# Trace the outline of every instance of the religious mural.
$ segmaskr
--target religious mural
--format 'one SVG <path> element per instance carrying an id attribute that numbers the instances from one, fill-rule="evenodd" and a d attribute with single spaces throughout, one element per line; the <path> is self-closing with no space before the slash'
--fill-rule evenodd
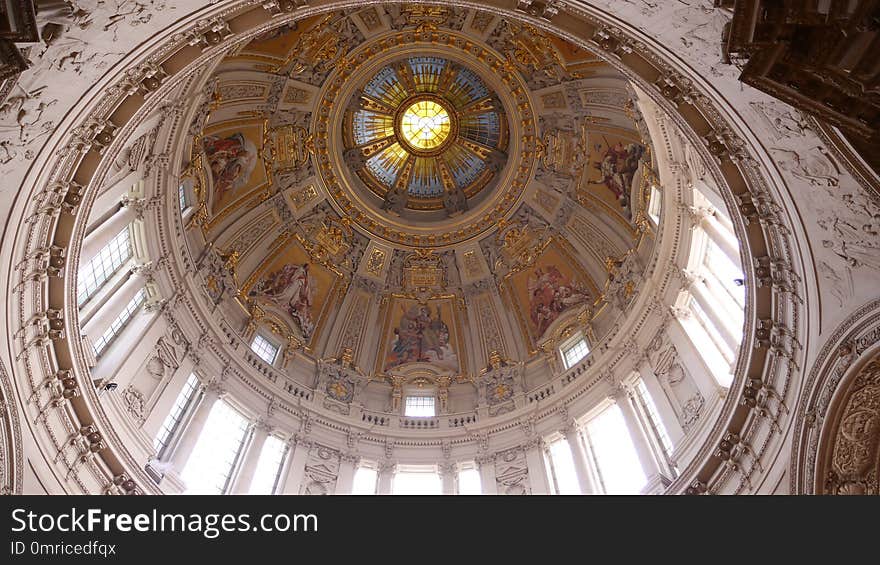
<path id="1" fill-rule="evenodd" d="M 632 184 L 646 150 L 642 144 L 603 134 L 595 134 L 590 137 L 593 144 L 590 159 L 590 170 L 588 174 L 588 184 L 592 187 L 604 187 L 608 191 L 599 191 L 605 200 L 616 200 L 627 219 L 632 219 L 632 211 L 630 197 Z"/>
<path id="2" fill-rule="evenodd" d="M 586 282 L 586 276 L 558 249 L 558 245 L 555 241 L 548 244 L 541 256 L 530 266 L 512 275 L 510 279 L 510 289 L 514 303 L 520 312 L 520 319 L 524 321 L 530 335 L 535 342 L 542 337 L 559 316 L 570 309 L 591 303 L 595 296 Z"/>
<path id="3" fill-rule="evenodd" d="M 556 265 L 549 264 L 544 267 L 537 267 L 530 274 L 527 283 L 527 288 L 529 295 L 529 317 L 536 330 L 536 335 L 542 335 L 562 312 L 573 306 L 579 305 L 589 301 L 590 295 L 586 288 L 562 274 Z"/>
<path id="4" fill-rule="evenodd" d="M 275 258 L 270 260 L 258 269 L 245 285 L 243 293 L 267 312 L 277 315 L 298 331 L 304 340 L 308 341 L 313 337 L 326 301 L 336 281 L 336 275 L 317 263 L 312 262 L 303 249 L 298 244 L 288 243 Z"/>
<path id="5" fill-rule="evenodd" d="M 202 145 L 210 171 L 212 181 L 211 210 L 215 214 L 252 190 L 267 182 L 267 174 L 260 158 L 259 148 L 262 138 L 262 125 L 257 122 L 237 127 L 220 129 L 216 127 L 202 138 Z"/>
<path id="6" fill-rule="evenodd" d="M 381 370 L 386 371 L 408 363 L 429 363 L 453 371 L 458 371 L 460 367 L 458 353 L 457 338 L 452 301 L 448 299 L 430 300 L 424 303 L 409 299 L 393 299 L 388 312 L 388 332 Z"/>
<path id="7" fill-rule="evenodd" d="M 296 264 L 292 262 L 262 277 L 250 292 L 248 296 L 258 296 L 275 304 L 286 311 L 296 321 L 305 337 L 309 338 L 314 329 L 314 321 L 312 315 L 312 309 L 316 283 L 313 277 L 309 273 L 309 263 Z"/>
<path id="8" fill-rule="evenodd" d="M 226 137 L 208 134 L 203 140 L 204 149 L 208 159 L 211 170 L 215 197 L 220 198 L 226 193 L 242 186 L 250 176 L 256 163 L 257 155 L 256 147 L 240 132 L 236 132 Z"/>

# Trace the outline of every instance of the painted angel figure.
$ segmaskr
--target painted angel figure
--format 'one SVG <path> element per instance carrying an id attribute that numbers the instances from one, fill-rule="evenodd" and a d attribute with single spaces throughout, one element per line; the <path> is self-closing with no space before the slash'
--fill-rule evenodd
<path id="1" fill-rule="evenodd" d="M 314 326 L 311 314 L 315 286 L 313 277 L 309 274 L 309 263 L 297 264 L 290 263 L 264 277 L 257 284 L 250 292 L 250 296 L 262 297 L 288 312 L 298 324 L 306 340 L 311 336 Z"/>
<path id="2" fill-rule="evenodd" d="M 214 135 L 205 136 L 203 140 L 203 146 L 208 159 L 212 175 L 215 202 L 220 199 L 227 193 L 244 185 L 255 168 L 257 156 L 257 150 L 253 143 L 239 131 L 225 138 Z"/>

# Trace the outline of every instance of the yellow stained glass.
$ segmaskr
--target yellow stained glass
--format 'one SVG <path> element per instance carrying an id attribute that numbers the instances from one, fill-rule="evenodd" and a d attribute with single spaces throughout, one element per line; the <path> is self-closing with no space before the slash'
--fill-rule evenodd
<path id="1" fill-rule="evenodd" d="M 405 110 L 401 118 L 400 127 L 400 133 L 413 148 L 424 150 L 431 150 L 441 145 L 447 138 L 451 129 L 451 121 L 449 113 L 443 106 L 432 100 L 422 100 L 414 103 Z"/>

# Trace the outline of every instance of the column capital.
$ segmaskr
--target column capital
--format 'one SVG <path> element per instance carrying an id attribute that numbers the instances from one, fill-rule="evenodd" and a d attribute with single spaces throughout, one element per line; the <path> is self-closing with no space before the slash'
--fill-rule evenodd
<path id="1" fill-rule="evenodd" d="M 529 451 L 537 449 L 542 449 L 545 447 L 545 443 L 542 437 L 538 436 L 530 439 L 521 445 L 524 451 Z"/>
<path id="2" fill-rule="evenodd" d="M 308 434 L 298 432 L 293 434 L 288 438 L 287 442 L 290 447 L 294 448 L 302 446 L 307 449 L 312 447 L 313 443 L 308 437 Z"/>
<path id="3" fill-rule="evenodd" d="M 397 462 L 392 460 L 383 460 L 378 463 L 378 470 L 379 474 L 394 473 L 397 467 Z"/>
<path id="4" fill-rule="evenodd" d="M 579 427 L 574 419 L 570 419 L 563 422 L 563 424 L 559 431 L 566 439 L 570 439 L 571 437 L 575 437 L 579 431 Z"/>
<path id="5" fill-rule="evenodd" d="M 340 461 L 343 462 L 350 463 L 354 466 L 357 466 L 361 460 L 361 456 L 359 454 L 352 452 L 344 452 L 340 454 Z"/>
<path id="6" fill-rule="evenodd" d="M 260 416 L 255 420 L 250 423 L 256 431 L 262 432 L 268 435 L 276 428 L 269 422 L 267 418 Z"/>
<path id="7" fill-rule="evenodd" d="M 227 389 L 223 386 L 222 382 L 216 379 L 212 379 L 207 383 L 205 384 L 203 389 L 206 395 L 214 395 L 219 398 L 223 398 L 227 393 Z"/>
<path id="8" fill-rule="evenodd" d="M 621 381 L 617 381 L 611 384 L 611 388 L 608 393 L 608 398 L 617 403 L 634 398 L 634 392 L 629 384 Z"/>
<path id="9" fill-rule="evenodd" d="M 478 455 L 475 459 L 475 463 L 480 467 L 490 465 L 494 466 L 496 459 L 496 453 L 488 453 L 486 454 Z"/>
<path id="10" fill-rule="evenodd" d="M 689 309 L 685 307 L 675 306 L 670 306 L 669 310 L 673 317 L 679 320 L 686 320 L 690 318 L 691 314 Z"/>
<path id="11" fill-rule="evenodd" d="M 682 281 L 683 281 L 682 288 L 685 289 L 689 289 L 695 284 L 703 281 L 705 277 L 696 271 L 683 268 L 680 269 Z"/>
<path id="12" fill-rule="evenodd" d="M 447 461 L 439 464 L 438 469 L 442 477 L 443 476 L 455 476 L 457 469 L 457 464 L 453 462 Z"/>
<path id="13" fill-rule="evenodd" d="M 685 216 L 691 220 L 692 224 L 691 228 L 700 226 L 715 214 L 715 208 L 710 205 L 695 206 L 684 203 L 679 203 L 680 209 Z"/>

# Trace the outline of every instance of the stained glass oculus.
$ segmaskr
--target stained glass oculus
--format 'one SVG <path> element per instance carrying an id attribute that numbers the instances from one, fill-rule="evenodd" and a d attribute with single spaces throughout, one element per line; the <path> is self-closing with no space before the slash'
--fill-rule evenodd
<path id="1" fill-rule="evenodd" d="M 405 190 L 409 209 L 424 210 L 442 209 L 444 196 L 454 192 L 462 193 L 467 200 L 476 195 L 500 172 L 499 167 L 506 159 L 507 121 L 500 101 L 477 73 L 455 62 L 437 56 L 422 56 L 403 59 L 389 64 L 375 72 L 354 99 L 346 123 L 346 148 L 360 155 L 348 161 L 357 174 L 376 195 L 383 199 L 391 191 Z"/>
<path id="2" fill-rule="evenodd" d="M 432 150 L 443 145 L 449 137 L 452 125 L 452 119 L 449 113 L 443 105 L 434 99 L 427 99 L 414 102 L 407 107 L 402 114 L 399 127 L 402 141 L 412 150 Z"/>

